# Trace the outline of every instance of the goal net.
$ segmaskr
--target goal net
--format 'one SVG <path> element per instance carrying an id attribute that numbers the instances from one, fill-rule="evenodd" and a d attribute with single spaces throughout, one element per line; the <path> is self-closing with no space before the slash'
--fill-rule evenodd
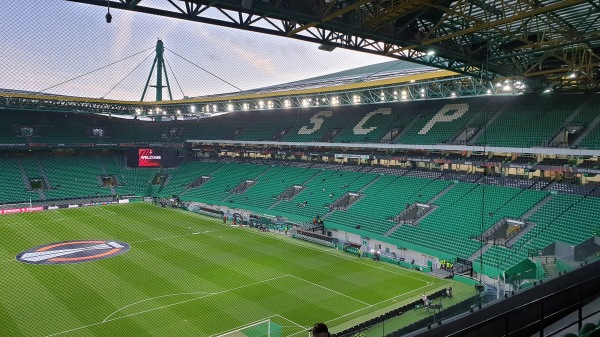
<path id="1" fill-rule="evenodd" d="M 251 324 L 246 326 L 217 336 L 218 337 L 281 337 L 283 328 L 282 326 L 275 323 L 269 319 L 263 321 Z"/>

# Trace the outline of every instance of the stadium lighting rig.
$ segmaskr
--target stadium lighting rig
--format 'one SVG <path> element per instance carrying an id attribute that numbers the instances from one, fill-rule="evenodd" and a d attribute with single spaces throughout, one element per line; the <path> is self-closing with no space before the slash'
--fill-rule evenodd
<path id="1" fill-rule="evenodd" d="M 112 15 L 110 13 L 110 4 L 109 0 L 107 0 L 107 7 L 108 11 L 106 15 L 105 14 L 106 23 L 111 23 L 112 19 Z"/>

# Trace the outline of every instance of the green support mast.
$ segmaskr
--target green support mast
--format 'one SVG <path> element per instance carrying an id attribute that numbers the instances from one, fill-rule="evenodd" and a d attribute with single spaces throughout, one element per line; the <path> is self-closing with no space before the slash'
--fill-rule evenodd
<path id="1" fill-rule="evenodd" d="M 173 100 L 170 86 L 168 76 L 165 65 L 164 58 L 164 47 L 163 42 L 159 39 L 156 45 L 156 53 L 151 70 L 145 85 L 140 101 L 143 101 L 147 90 L 149 86 L 156 88 L 156 101 L 162 101 L 162 91 L 165 86 L 168 90 L 170 100 Z M 157 71 L 156 81 L 156 85 L 149 85 L 152 75 L 156 66 L 156 73 Z M 163 85 L 163 71 L 167 85 Z"/>

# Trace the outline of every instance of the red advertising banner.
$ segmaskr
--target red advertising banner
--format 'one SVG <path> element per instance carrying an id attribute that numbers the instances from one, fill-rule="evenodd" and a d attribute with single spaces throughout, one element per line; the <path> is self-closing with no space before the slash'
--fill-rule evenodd
<path id="1" fill-rule="evenodd" d="M 45 207 L 41 206 L 38 206 L 34 207 L 28 207 L 18 208 L 4 209 L 0 209 L 0 214 L 9 214 L 22 213 L 39 211 L 43 211 Z"/>

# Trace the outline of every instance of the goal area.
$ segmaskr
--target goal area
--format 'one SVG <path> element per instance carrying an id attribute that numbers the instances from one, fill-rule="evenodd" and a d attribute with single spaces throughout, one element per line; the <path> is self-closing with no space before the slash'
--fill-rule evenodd
<path id="1" fill-rule="evenodd" d="M 228 332 L 223 334 L 218 335 L 217 337 L 281 337 L 282 335 L 283 326 L 275 323 L 270 319 L 265 320 L 245 326 Z"/>

